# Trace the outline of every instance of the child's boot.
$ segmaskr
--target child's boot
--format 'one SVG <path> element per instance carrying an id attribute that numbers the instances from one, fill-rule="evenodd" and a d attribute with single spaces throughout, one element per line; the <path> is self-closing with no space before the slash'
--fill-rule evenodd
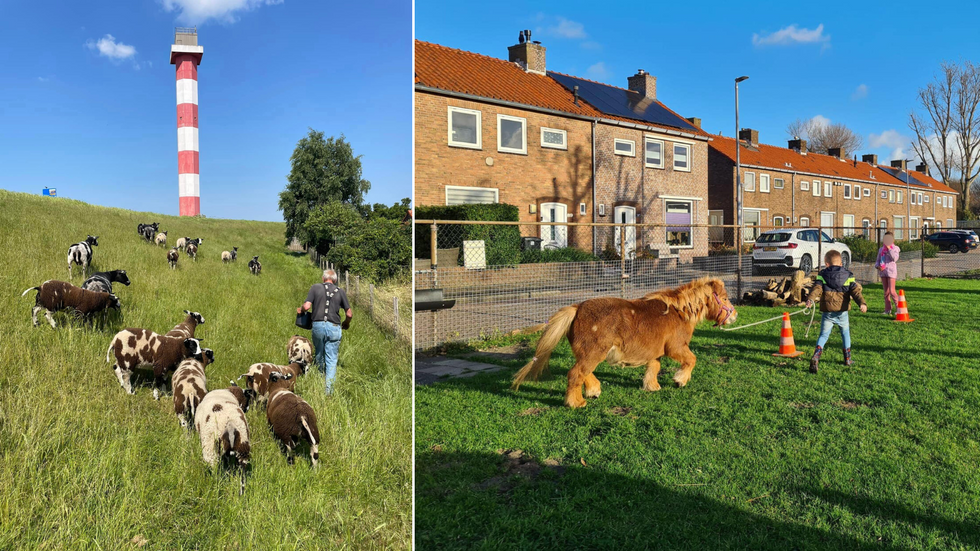
<path id="1" fill-rule="evenodd" d="M 851 366 L 853 363 L 851 356 L 851 349 L 849 348 L 845 348 L 843 349 L 844 359 L 844 365 L 847 366 Z"/>
<path id="2" fill-rule="evenodd" d="M 823 350 L 822 346 L 817 345 L 815 350 L 810 362 L 810 373 L 818 373 L 819 360 Z"/>

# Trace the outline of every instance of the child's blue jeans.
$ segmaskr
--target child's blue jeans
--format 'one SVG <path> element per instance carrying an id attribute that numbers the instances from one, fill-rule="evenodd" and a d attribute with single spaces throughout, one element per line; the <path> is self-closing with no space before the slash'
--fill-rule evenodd
<path id="1" fill-rule="evenodd" d="M 822 313 L 820 334 L 817 342 L 817 346 L 824 348 L 831 334 L 834 325 L 838 326 L 841 331 L 843 343 L 843 348 L 850 349 L 851 345 L 849 329 L 849 316 L 847 311 L 841 312 L 826 312 Z"/>

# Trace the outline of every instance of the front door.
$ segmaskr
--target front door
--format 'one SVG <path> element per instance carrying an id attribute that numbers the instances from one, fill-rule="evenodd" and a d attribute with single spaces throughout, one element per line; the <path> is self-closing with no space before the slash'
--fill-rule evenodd
<path id="1" fill-rule="evenodd" d="M 824 231 L 833 237 L 835 234 L 833 227 L 834 227 L 834 220 L 835 214 L 832 212 L 821 212 L 821 220 L 820 224 Z"/>
<path id="2" fill-rule="evenodd" d="M 568 246 L 567 233 L 567 225 L 540 225 L 542 243 L 542 247 L 551 249 L 558 248 L 563 248 Z M 541 206 L 541 222 L 553 222 L 563 224 L 567 222 L 567 206 L 560 203 L 543 203 Z"/>
<path id="3" fill-rule="evenodd" d="M 635 224 L 635 208 L 630 206 L 616 206 L 614 209 L 614 219 L 617 224 Z M 634 225 L 625 227 L 626 237 L 625 250 L 626 258 L 632 258 L 636 247 L 636 227 Z M 624 229 L 618 225 L 615 229 L 615 248 L 617 253 L 622 253 L 621 233 Z"/>
<path id="4" fill-rule="evenodd" d="M 709 242 L 714 243 L 722 243 L 724 240 L 725 228 L 715 226 L 722 226 L 724 223 L 724 210 L 709 210 L 709 233 Z"/>

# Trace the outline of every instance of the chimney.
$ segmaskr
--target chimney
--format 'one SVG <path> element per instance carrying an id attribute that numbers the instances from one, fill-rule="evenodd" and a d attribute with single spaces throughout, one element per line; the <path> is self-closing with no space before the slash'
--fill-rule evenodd
<path id="1" fill-rule="evenodd" d="M 917 166 L 916 164 L 915 171 L 916 171 L 923 174 L 927 176 L 929 176 L 929 168 L 927 164 L 923 163 L 920 162 Z"/>
<path id="2" fill-rule="evenodd" d="M 519 64 L 526 72 L 544 75 L 546 74 L 546 48 L 541 45 L 539 41 L 530 41 L 531 32 L 529 30 L 521 31 L 519 39 L 521 43 L 508 47 L 509 61 Z"/>
<path id="3" fill-rule="evenodd" d="M 907 171 L 907 165 L 905 160 L 892 160 L 891 163 L 891 167 L 900 169 L 903 172 Z"/>
<path id="4" fill-rule="evenodd" d="M 806 154 L 807 148 L 807 144 L 806 140 L 801 139 L 797 137 L 793 139 L 788 141 L 788 148 L 802 154 Z"/>
<path id="5" fill-rule="evenodd" d="M 866 154 L 862 156 L 862 162 L 864 162 L 876 166 L 878 165 L 878 156 L 875 154 Z"/>
<path id="6" fill-rule="evenodd" d="M 693 117 L 689 117 L 685 119 L 698 129 L 701 129 L 702 118 Z"/>
<path id="7" fill-rule="evenodd" d="M 642 69 L 639 69 L 637 74 L 628 78 L 628 89 L 639 93 L 645 99 L 656 100 L 656 77 L 652 76 Z"/>
<path id="8" fill-rule="evenodd" d="M 758 130 L 748 128 L 744 128 L 739 130 L 739 135 L 738 137 L 740 141 L 747 141 L 751 146 L 756 147 L 759 145 L 759 134 Z"/>
<path id="9" fill-rule="evenodd" d="M 838 159 L 840 159 L 842 155 L 842 149 L 838 147 L 836 148 L 829 148 L 827 152 L 828 155 L 834 157 Z"/>

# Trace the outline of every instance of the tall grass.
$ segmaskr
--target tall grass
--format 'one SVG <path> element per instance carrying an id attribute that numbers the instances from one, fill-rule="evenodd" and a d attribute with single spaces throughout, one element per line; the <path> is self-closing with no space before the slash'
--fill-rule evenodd
<path id="1" fill-rule="evenodd" d="M 145 541 L 142 549 L 408 548 L 411 528 L 411 347 L 384 335 L 360 312 L 341 343 L 338 381 L 332 398 L 325 397 L 323 377 L 313 371 L 298 381 L 297 390 L 316 410 L 322 439 L 319 468 L 313 471 L 303 455 L 290 467 L 269 432 L 263 408 L 248 411 L 253 453 L 245 496 L 239 497 L 235 477 L 205 468 L 197 435 L 178 428 L 169 395 L 155 402 L 148 386 L 138 386 L 135 396 L 125 394 L 105 360 L 106 346 L 119 327 L 141 327 L 164 333 L 183 318 L 182 309 L 199 310 L 207 320 L 196 333 L 217 356 L 208 373 L 208 389 L 222 388 L 258 361 L 284 362 L 287 337 L 303 331 L 293 325 L 294 312 L 319 273 L 303 254 L 287 253 L 282 246 L 283 224 L 209 219 L 186 219 L 93 206 L 74 201 L 0 191 L 0 411 L 0 549 L 122 548 Z M 19 293 L 48 279 L 67 279 L 66 248 L 89 234 L 100 236 L 93 263 L 97 270 L 126 269 L 133 283 L 115 289 L 123 304 L 122 315 L 104 328 L 89 327 L 58 313 L 58 330 L 29 324 L 33 293 L 22 299 Z M 179 236 L 204 237 L 196 264 L 182 254 L 177 271 L 168 270 L 165 249 L 143 242 L 136 234 L 137 223 L 159 221 L 173 243 Z M 250 276 L 245 263 L 257 253 L 264 267 L 261 277 Z M 238 263 L 221 264 L 220 252 L 239 246 Z"/>

